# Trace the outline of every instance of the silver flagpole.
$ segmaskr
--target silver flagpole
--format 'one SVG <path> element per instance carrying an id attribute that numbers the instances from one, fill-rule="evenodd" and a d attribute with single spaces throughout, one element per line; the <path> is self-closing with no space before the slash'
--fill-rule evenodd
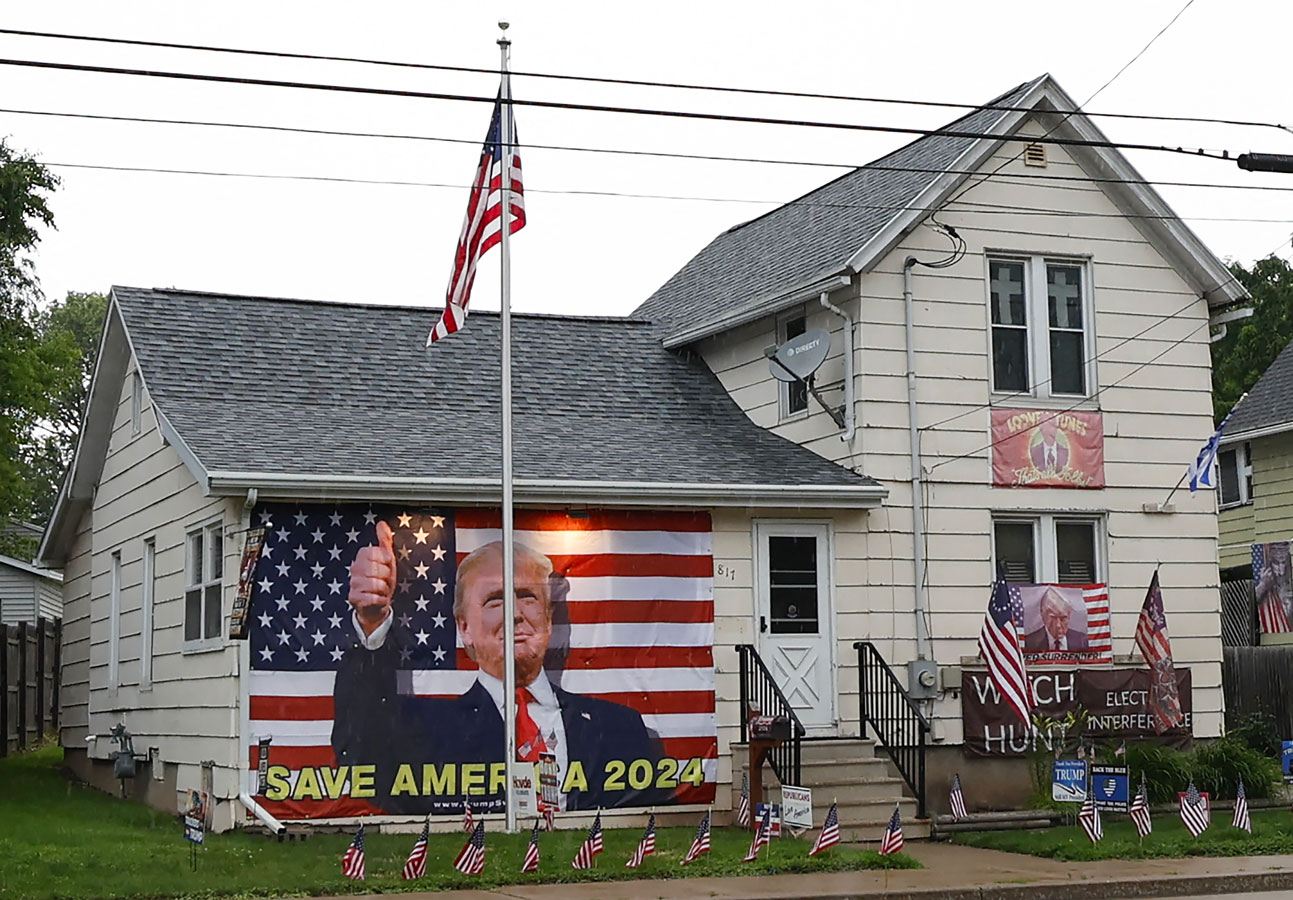
<path id="1" fill-rule="evenodd" d="M 509 23 L 499 22 L 504 34 L 498 41 L 501 57 L 501 149 L 502 153 L 501 212 L 501 368 L 502 402 L 502 509 L 504 636 L 504 684 L 506 833 L 514 833 L 517 827 L 514 792 L 514 781 L 516 754 L 516 696 L 513 501 L 511 345 L 510 318 L 510 261 L 509 236 L 512 217 L 510 192 L 510 166 L 513 150 L 513 119 L 510 101 L 509 60 L 510 41 L 504 36 Z"/>

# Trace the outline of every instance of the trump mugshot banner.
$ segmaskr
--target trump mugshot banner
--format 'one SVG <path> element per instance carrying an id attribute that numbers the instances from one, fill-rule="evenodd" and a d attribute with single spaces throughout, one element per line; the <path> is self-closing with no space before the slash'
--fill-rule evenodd
<path id="1" fill-rule="evenodd" d="M 477 813 L 502 810 L 504 775 L 501 663 L 487 648 L 501 636 L 501 517 L 497 509 L 347 504 L 274 503 L 257 506 L 251 525 L 264 528 L 263 547 L 254 569 L 249 616 L 249 783 L 271 815 L 292 819 L 391 813 L 461 815 L 466 801 Z M 592 510 L 568 513 L 519 510 L 516 514 L 517 569 L 518 753 L 549 786 L 545 801 L 558 810 L 713 802 L 717 772 L 713 642 L 712 528 L 708 513 Z M 352 605 L 352 573 L 358 578 L 355 596 L 381 596 L 363 623 Z M 522 647 L 542 658 L 542 670 L 522 684 Z M 362 579 L 370 559 L 381 577 Z"/>

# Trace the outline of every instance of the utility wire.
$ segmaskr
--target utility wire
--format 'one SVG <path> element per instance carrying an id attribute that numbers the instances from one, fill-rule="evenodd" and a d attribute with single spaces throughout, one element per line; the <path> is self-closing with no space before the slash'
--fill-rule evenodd
<path id="1" fill-rule="evenodd" d="M 0 114 L 22 115 L 113 122 L 225 128 L 244 130 L 323 136 L 404 140 L 480 146 L 480 139 L 384 132 L 351 131 L 278 125 L 205 120 L 160 118 L 9 108 L 0 108 Z M 810 167 L 940 175 L 947 174 L 976 175 L 978 171 L 912 166 L 892 166 L 877 162 L 862 163 L 797 160 L 781 158 L 747 157 L 565 145 L 525 143 L 524 150 L 545 150 L 691 160 Z M 1039 173 L 1010 173 L 1000 176 L 1024 182 L 1036 181 L 1157 186 L 1287 192 L 1293 192 L 1293 187 L 1182 181 L 1160 181 Z"/>
<path id="2" fill-rule="evenodd" d="M 902 127 L 687 111 L 536 100 L 519 100 L 514 98 L 509 101 L 514 106 L 712 121 L 916 135 L 1018 142 L 1025 144 L 1045 143 L 1067 146 L 1081 146 L 1156 151 L 1228 161 L 1235 159 L 1229 151 L 1147 144 L 1014 135 L 998 135 L 944 128 L 934 130 Z M 494 104 L 497 98 L 490 96 L 279 80 L 155 70 L 138 69 L 20 59 L 0 59 L 0 65 L 37 69 L 131 76 L 211 83 L 324 91 L 363 95 L 442 100 Z"/>
<path id="3" fill-rule="evenodd" d="M 947 101 L 920 100 L 684 83 L 525 71 L 511 71 L 512 77 L 541 79 L 767 96 L 972 110 L 1032 111 L 1028 108 L 990 103 L 986 105 Z M 167 49 L 173 49 L 299 60 L 351 63 L 420 70 L 496 75 L 496 69 L 375 59 L 368 58 L 253 49 L 38 31 L 0 28 L 0 33 L 8 35 Z M 1217 118 L 1121 113 L 1087 112 L 1088 116 L 1096 117 L 1273 128 L 1288 131 L 1286 127 L 1276 123 Z"/>

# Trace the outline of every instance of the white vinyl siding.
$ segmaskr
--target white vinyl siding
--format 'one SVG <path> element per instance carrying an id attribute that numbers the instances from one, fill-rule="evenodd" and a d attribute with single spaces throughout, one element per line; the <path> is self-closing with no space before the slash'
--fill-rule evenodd
<path id="1" fill-rule="evenodd" d="M 121 621 L 121 606 L 122 572 L 121 554 L 118 550 L 111 555 L 109 611 L 109 641 L 108 688 L 110 693 L 115 693 L 120 685 Z"/>
<path id="2" fill-rule="evenodd" d="M 140 666 L 139 681 L 139 690 L 151 690 L 153 669 L 153 645 L 156 567 L 156 540 L 151 538 L 144 541 L 141 572 Z"/>

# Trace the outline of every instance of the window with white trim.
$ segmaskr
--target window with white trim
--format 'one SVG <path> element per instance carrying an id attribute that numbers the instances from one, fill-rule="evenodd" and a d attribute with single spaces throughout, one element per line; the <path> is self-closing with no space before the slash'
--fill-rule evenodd
<path id="1" fill-rule="evenodd" d="M 1103 528 L 1100 518 L 1049 514 L 1009 514 L 993 516 L 993 547 L 994 575 L 1004 565 L 1007 582 L 1077 584 L 1102 583 L 1104 579 Z"/>
<path id="2" fill-rule="evenodd" d="M 789 418 L 808 411 L 808 394 L 807 385 L 801 381 L 779 382 L 781 395 L 781 418 Z M 806 333 L 806 316 L 801 312 L 780 320 L 779 326 L 778 345 Z"/>
<path id="3" fill-rule="evenodd" d="M 119 664 L 120 660 L 122 564 L 120 550 L 111 554 L 109 629 L 108 686 L 110 693 L 116 693 L 120 683 Z"/>
<path id="4" fill-rule="evenodd" d="M 1218 462 L 1220 470 L 1219 488 L 1220 492 L 1219 501 L 1221 506 L 1233 506 L 1251 502 L 1254 499 L 1250 443 L 1243 443 L 1222 448 L 1218 453 Z"/>
<path id="5" fill-rule="evenodd" d="M 186 649 L 198 649 L 213 644 L 218 646 L 220 641 L 222 613 L 223 542 L 222 523 L 217 521 L 190 531 L 186 537 L 186 573 L 184 635 Z"/>
<path id="6" fill-rule="evenodd" d="M 988 285 L 991 331 L 992 388 L 996 392 L 1025 393 L 1044 398 L 1090 396 L 1094 380 L 1092 358 L 1093 333 L 1089 286 L 1089 268 L 1085 262 L 1038 256 L 1021 257 L 995 256 L 988 259 Z"/>
<path id="7" fill-rule="evenodd" d="M 141 568 L 141 618 L 140 633 L 141 637 L 139 686 L 141 690 L 151 690 L 153 662 L 154 610 L 156 569 L 155 562 L 156 546 L 155 539 L 151 538 L 144 541 Z"/>

